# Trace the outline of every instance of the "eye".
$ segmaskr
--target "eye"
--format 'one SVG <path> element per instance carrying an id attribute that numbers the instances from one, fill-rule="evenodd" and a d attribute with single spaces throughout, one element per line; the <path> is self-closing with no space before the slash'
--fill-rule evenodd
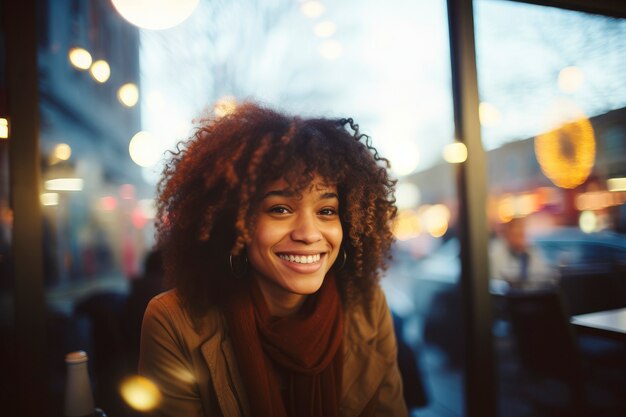
<path id="1" fill-rule="evenodd" d="M 289 209 L 287 207 L 281 206 L 274 206 L 269 208 L 268 212 L 274 214 L 286 214 L 290 213 Z"/>
<path id="2" fill-rule="evenodd" d="M 333 216 L 337 215 L 337 210 L 333 208 L 324 208 L 319 211 L 319 213 L 320 215 L 325 216 Z"/>

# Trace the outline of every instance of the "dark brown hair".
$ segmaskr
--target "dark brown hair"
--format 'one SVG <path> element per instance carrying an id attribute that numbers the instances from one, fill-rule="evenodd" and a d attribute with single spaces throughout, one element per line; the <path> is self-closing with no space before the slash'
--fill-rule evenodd
<path id="1" fill-rule="evenodd" d="M 368 300 L 388 259 L 392 237 L 390 223 L 397 213 L 393 194 L 395 182 L 387 175 L 388 161 L 380 157 L 367 136 L 362 134 L 352 119 L 301 118 L 288 116 L 255 104 L 241 104 L 231 115 L 202 122 L 191 139 L 180 143 L 166 166 L 158 189 L 157 244 L 163 253 L 167 279 L 176 287 L 185 306 L 193 316 L 198 317 L 225 295 L 234 277 L 229 268 L 229 255 L 239 256 L 249 240 L 254 226 L 255 207 L 260 201 L 265 187 L 283 177 L 295 191 L 303 190 L 317 174 L 329 183 L 337 185 L 340 217 L 344 233 L 343 246 L 347 254 L 346 264 L 335 272 L 344 302 Z M 336 263 L 344 261 L 341 253 Z"/>

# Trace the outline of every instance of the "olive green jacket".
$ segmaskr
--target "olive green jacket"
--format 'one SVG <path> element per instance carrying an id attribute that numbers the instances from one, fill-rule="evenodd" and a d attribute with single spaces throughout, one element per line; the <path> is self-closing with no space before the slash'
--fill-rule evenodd
<path id="1" fill-rule="evenodd" d="M 194 326 L 182 306 L 175 290 L 158 295 L 150 302 L 143 320 L 139 366 L 140 374 L 152 380 L 160 390 L 162 398 L 157 414 L 163 416 L 200 417 L 252 417 L 254 413 L 249 406 L 224 317 L 217 307 L 208 312 L 200 326 Z M 396 360 L 397 348 L 391 316 L 382 291 L 377 289 L 370 309 L 366 310 L 362 307 L 347 309 L 346 314 L 344 348 L 344 363 L 340 412 L 342 417 L 357 417 L 376 392 L 379 400 L 375 416 L 408 416 L 407 410 L 403 399 L 401 378 Z"/>

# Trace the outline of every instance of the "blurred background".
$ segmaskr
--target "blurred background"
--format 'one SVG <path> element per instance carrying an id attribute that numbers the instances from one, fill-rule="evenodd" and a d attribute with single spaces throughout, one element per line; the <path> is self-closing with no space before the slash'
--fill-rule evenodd
<path id="1" fill-rule="evenodd" d="M 159 254 L 152 251 L 155 189 L 167 152 L 190 136 L 197 119 L 227 114 L 243 101 L 252 99 L 291 113 L 353 118 L 388 160 L 398 181 L 396 196 L 399 208 L 392 262 L 382 282 L 396 321 L 407 402 L 416 416 L 478 416 L 467 397 L 468 385 L 481 379 L 466 369 L 476 352 L 466 348 L 475 341 L 467 306 L 485 299 L 490 317 L 479 324 L 489 332 L 481 338 L 488 361 L 486 399 L 495 416 L 568 416 L 581 407 L 603 416 L 626 416 L 626 342 L 623 334 L 590 333 L 572 323 L 572 316 L 626 309 L 626 10 L 616 2 L 600 1 L 593 10 L 579 1 L 433 0 L 360 1 L 274 0 L 191 0 L 170 2 L 173 9 L 161 12 L 155 4 L 136 11 L 129 0 L 36 0 L 22 7 L 1 1 L 0 54 L 0 361 L 0 415 L 21 415 L 30 388 L 46 397 L 38 415 L 62 416 L 66 353 L 79 348 L 88 352 L 96 403 L 114 417 L 140 414 L 120 393 L 121 380 L 135 372 L 139 326 L 146 301 L 162 289 Z M 468 50 L 476 67 L 459 68 L 472 74 L 477 93 L 463 117 L 476 116 L 478 148 L 459 133 L 453 58 L 460 47 L 449 35 L 468 22 L 474 26 Z M 481 277 L 463 273 L 467 236 L 473 229 L 462 211 L 474 192 L 481 197 L 485 221 L 483 257 L 469 258 L 489 271 Z M 484 182 L 473 188 L 458 179 L 473 152 L 484 153 Z M 483 283 L 481 295 L 473 295 L 465 282 Z M 22 104 L 30 101 L 35 117 L 30 119 Z M 16 24 L 16 10 L 32 17 Z M 39 375 L 32 388 L 27 376 Z"/>

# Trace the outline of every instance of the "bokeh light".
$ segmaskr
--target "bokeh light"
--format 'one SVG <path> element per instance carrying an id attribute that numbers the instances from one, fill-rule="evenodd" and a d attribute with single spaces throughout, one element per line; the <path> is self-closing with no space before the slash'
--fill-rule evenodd
<path id="1" fill-rule="evenodd" d="M 71 157 L 72 151 L 71 147 L 67 144 L 63 143 L 60 143 L 55 146 L 53 150 L 53 156 L 58 160 L 65 161 L 69 159 Z"/>
<path id="2" fill-rule="evenodd" d="M 501 119 L 501 114 L 497 107 L 490 103 L 486 102 L 481 102 L 479 105 L 479 119 L 482 126 L 487 127 L 491 127 L 495 126 L 499 124 Z"/>
<path id="3" fill-rule="evenodd" d="M 135 191 L 135 186 L 131 184 L 122 184 L 119 188 L 119 193 L 120 197 L 124 200 L 130 200 L 134 199 L 136 194 Z"/>
<path id="4" fill-rule="evenodd" d="M 396 187 L 395 195 L 396 199 L 396 206 L 400 209 L 405 209 L 414 207 L 418 205 L 420 200 L 421 195 L 418 186 L 412 183 L 406 182 L 399 182 Z"/>
<path id="5" fill-rule="evenodd" d="M 138 165 L 144 167 L 150 167 L 157 163 L 163 154 L 159 141 L 150 133 L 145 131 L 140 131 L 132 137 L 129 146 L 129 153 L 133 161 Z"/>
<path id="6" fill-rule="evenodd" d="M 419 167 L 419 149 L 415 143 L 407 141 L 399 141 L 386 151 L 386 153 L 391 164 L 391 169 L 395 175 L 400 176 L 398 177 L 406 176 L 414 172 Z"/>
<path id="7" fill-rule="evenodd" d="M 422 215 L 422 223 L 427 232 L 433 237 L 437 238 L 443 236 L 448 230 L 451 213 L 447 206 L 443 204 L 436 204 L 427 208 Z"/>
<path id="8" fill-rule="evenodd" d="M 97 82 L 102 83 L 106 82 L 109 78 L 111 73 L 109 65 L 105 60 L 98 60 L 93 63 L 91 67 L 90 72 L 92 76 Z"/>
<path id="9" fill-rule="evenodd" d="M 586 233 L 593 233 L 596 229 L 598 224 L 598 220 L 597 216 L 594 212 L 590 211 L 582 211 L 579 217 L 579 226 L 582 231 Z"/>
<path id="10" fill-rule="evenodd" d="M 82 191 L 84 183 L 83 179 L 79 178 L 58 178 L 56 179 L 47 180 L 44 185 L 47 190 L 54 191 Z"/>
<path id="11" fill-rule="evenodd" d="M 327 20 L 319 23 L 314 26 L 314 32 L 316 36 L 324 38 L 332 36 L 336 31 L 336 23 Z"/>
<path id="12" fill-rule="evenodd" d="M 582 71 L 577 67 L 573 66 L 569 66 L 562 69 L 559 73 L 558 79 L 558 83 L 559 89 L 563 92 L 570 93 L 574 93 L 580 88 L 584 81 L 584 77 Z"/>
<path id="13" fill-rule="evenodd" d="M 123 18 L 132 24 L 144 29 L 159 30 L 170 28 L 179 24 L 186 20 L 195 10 L 200 0 L 112 0 L 113 5 Z"/>
<path id="14" fill-rule="evenodd" d="M 117 208 L 118 204 L 118 202 L 116 198 L 112 196 L 105 196 L 100 198 L 99 203 L 99 208 L 103 211 L 109 212 L 113 211 Z"/>
<path id="15" fill-rule="evenodd" d="M 42 193 L 40 196 L 40 201 L 43 206 L 55 206 L 59 204 L 59 194 L 57 193 Z"/>
<path id="16" fill-rule="evenodd" d="M 0 139 L 7 139 L 9 136 L 9 126 L 8 119 L 4 118 L 0 118 Z"/>
<path id="17" fill-rule="evenodd" d="M 119 101 L 124 105 L 128 107 L 132 107 L 136 105 L 139 99 L 139 91 L 137 86 L 133 83 L 127 83 L 123 85 L 118 89 L 117 97 Z"/>
<path id="18" fill-rule="evenodd" d="M 467 148 L 465 144 L 461 142 L 455 142 L 445 146 L 443 152 L 443 157 L 446 162 L 451 163 L 461 163 L 466 161 L 468 153 Z"/>
<path id="19" fill-rule="evenodd" d="M 420 219 L 418 214 L 412 210 L 400 210 L 393 224 L 392 229 L 394 236 L 401 241 L 405 241 L 419 236 L 422 230 Z"/>
<path id="20" fill-rule="evenodd" d="M 219 118 L 223 117 L 235 111 L 237 107 L 237 103 L 236 99 L 232 96 L 224 96 L 219 99 L 215 102 L 213 110 L 215 115 Z"/>
<path id="21" fill-rule="evenodd" d="M 317 18 L 321 16 L 325 11 L 325 7 L 323 3 L 317 0 L 304 0 L 300 5 L 300 9 L 302 13 L 306 16 L 310 18 Z"/>
<path id="22" fill-rule="evenodd" d="M 162 396 L 158 388 L 153 382 L 146 378 L 141 376 L 132 376 L 123 380 L 120 386 L 120 393 L 125 402 L 134 409 L 144 413 L 152 410 L 158 406 L 161 401 Z"/>
<path id="23" fill-rule="evenodd" d="M 330 60 L 334 60 L 340 57 L 343 53 L 343 48 L 342 44 L 338 41 L 333 39 L 330 39 L 325 41 L 320 45 L 319 50 L 320 55 L 325 59 Z"/>
<path id="24" fill-rule="evenodd" d="M 68 57 L 71 64 L 76 68 L 80 70 L 86 70 L 90 68 L 92 63 L 92 57 L 90 53 L 86 50 L 82 48 L 76 47 L 69 50 Z"/>
<path id="25" fill-rule="evenodd" d="M 591 172 L 595 162 L 596 146 L 594 131 L 589 119 L 580 116 L 578 119 L 565 123 L 556 129 L 540 135 L 535 138 L 535 153 L 542 171 L 558 187 L 569 189 L 573 188 L 585 182 Z"/>
<path id="26" fill-rule="evenodd" d="M 607 180 L 607 189 L 612 192 L 626 191 L 626 177 L 619 177 L 617 178 L 611 178 Z"/>

